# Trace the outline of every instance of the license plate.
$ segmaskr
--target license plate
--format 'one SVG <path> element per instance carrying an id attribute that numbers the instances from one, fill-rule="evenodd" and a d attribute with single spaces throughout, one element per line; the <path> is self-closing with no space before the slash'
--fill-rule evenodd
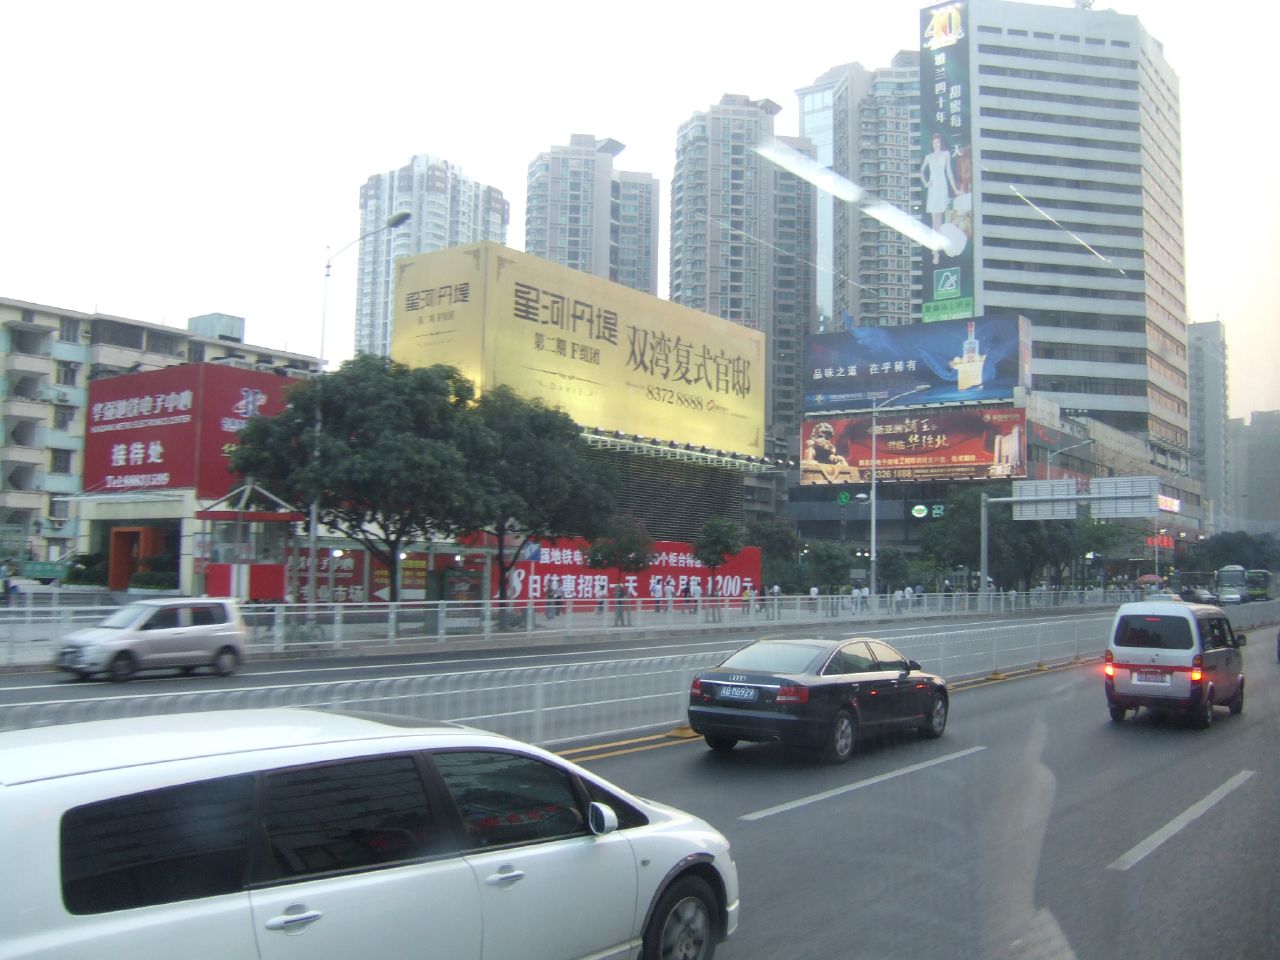
<path id="1" fill-rule="evenodd" d="M 1138 682 L 1160 684 L 1170 684 L 1170 674 L 1162 671 L 1155 671 L 1145 670 L 1136 672 L 1135 679 Z"/>
<path id="2" fill-rule="evenodd" d="M 748 701 L 754 701 L 757 696 L 757 690 L 751 687 L 737 686 L 722 686 L 720 689 L 720 698 L 725 699 Z"/>

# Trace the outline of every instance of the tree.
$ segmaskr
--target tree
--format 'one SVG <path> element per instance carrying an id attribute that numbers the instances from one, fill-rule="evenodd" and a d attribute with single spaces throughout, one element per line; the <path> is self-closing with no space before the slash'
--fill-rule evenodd
<path id="1" fill-rule="evenodd" d="M 362 355 L 343 363 L 337 371 L 299 384 L 290 391 L 288 408 L 278 416 L 253 418 L 243 430 L 229 460 L 232 468 L 298 505 L 316 504 L 319 522 L 365 547 L 391 571 L 392 600 L 398 599 L 400 552 L 408 543 L 440 533 L 451 533 L 473 526 L 480 503 L 473 495 L 477 485 L 459 442 L 472 435 L 474 386 L 453 367 L 412 368 L 382 357 Z"/>
<path id="2" fill-rule="evenodd" d="M 812 585 L 818 586 L 823 593 L 835 593 L 840 587 L 849 585 L 850 571 L 853 565 L 853 555 L 845 544 L 826 541 L 812 542 L 805 556 L 804 566 Z"/>
<path id="3" fill-rule="evenodd" d="M 909 573 L 909 564 L 906 556 L 903 552 L 893 548 L 885 548 L 877 551 L 877 590 L 882 593 L 889 592 L 895 585 L 900 587 L 907 584 Z"/>
<path id="4" fill-rule="evenodd" d="M 1048 535 L 1041 521 L 1014 521 L 1008 504 L 995 504 L 988 507 L 988 554 L 989 574 L 997 583 L 1009 585 L 1037 580 L 1037 572 L 1049 559 Z M 953 486 L 948 489 L 947 508 L 943 517 L 930 523 L 920 535 L 921 548 L 925 555 L 945 569 L 963 566 L 975 571 L 981 567 L 980 518 L 982 488 Z M 985 488 L 991 497 L 1008 497 L 1008 484 L 993 484 Z"/>
<path id="5" fill-rule="evenodd" d="M 593 568 L 618 570 L 620 580 L 623 573 L 640 573 L 652 564 L 653 540 L 640 522 L 629 516 L 615 516 L 606 523 L 603 534 L 594 541 L 587 555 L 587 565 Z"/>
<path id="6" fill-rule="evenodd" d="M 504 385 L 486 391 L 474 407 L 478 428 L 463 441 L 474 484 L 472 491 L 480 516 L 471 528 L 491 535 L 496 542 L 499 598 L 506 600 L 509 576 L 523 546 L 528 542 L 576 535 L 590 540 L 602 533 L 613 512 L 616 475 L 606 463 L 592 458 L 578 426 L 563 412 L 548 408 L 539 401 L 524 399 Z"/>
<path id="7" fill-rule="evenodd" d="M 803 579 L 797 559 L 801 544 L 793 522 L 782 518 L 749 521 L 745 533 L 746 544 L 760 547 L 762 556 L 762 582 L 759 586 L 762 592 L 771 584 L 778 583 L 789 593 L 797 592 Z"/>
<path id="8" fill-rule="evenodd" d="M 745 544 L 745 535 L 741 527 L 729 520 L 719 517 L 712 517 L 704 523 L 693 545 L 693 554 L 702 564 L 711 570 L 713 588 L 716 570 L 724 563 L 727 558 L 740 552 Z"/>

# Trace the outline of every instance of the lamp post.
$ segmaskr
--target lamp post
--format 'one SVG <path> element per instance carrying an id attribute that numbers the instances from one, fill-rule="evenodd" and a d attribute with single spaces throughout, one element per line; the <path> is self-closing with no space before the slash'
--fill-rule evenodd
<path id="1" fill-rule="evenodd" d="M 320 375 L 316 382 L 313 448 L 313 459 L 318 461 L 322 426 L 321 397 L 320 389 L 323 382 L 325 361 L 325 340 L 327 321 L 327 296 L 332 263 L 336 257 L 364 239 L 403 225 L 412 216 L 409 212 L 403 211 L 393 215 L 380 226 L 364 232 L 328 257 L 325 264 L 320 333 Z M 314 617 L 318 574 L 318 498 L 313 496 L 309 510 L 308 605 Z"/>
<path id="2" fill-rule="evenodd" d="M 1067 451 L 1092 444 L 1094 441 L 1093 437 L 1057 450 L 1052 451 L 1048 454 L 1047 463 L 1047 475 L 1046 479 L 1053 479 L 1052 474 L 1052 462 L 1054 457 Z"/>
<path id="3" fill-rule="evenodd" d="M 1160 541 L 1163 536 L 1168 532 L 1167 528 L 1158 528 L 1154 541 L 1154 549 L 1155 573 L 1158 578 L 1160 577 L 1160 566 L 1159 561 Z"/>
<path id="4" fill-rule="evenodd" d="M 869 586 L 872 597 L 878 597 L 877 566 L 877 437 L 876 423 L 879 409 L 903 397 L 924 392 L 932 388 L 930 384 L 920 384 L 911 389 L 888 398 L 873 406 L 871 413 L 871 475 L 869 501 L 870 505 Z"/>

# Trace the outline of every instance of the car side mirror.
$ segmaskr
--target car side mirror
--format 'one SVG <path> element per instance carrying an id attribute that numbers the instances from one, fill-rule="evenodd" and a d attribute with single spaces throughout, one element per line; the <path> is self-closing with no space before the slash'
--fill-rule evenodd
<path id="1" fill-rule="evenodd" d="M 604 835 L 616 831 L 618 827 L 618 817 L 612 808 L 606 804 L 599 802 L 591 802 L 589 809 L 589 825 L 592 833 L 596 835 Z"/>
<path id="2" fill-rule="evenodd" d="M 909 660 L 908 663 L 909 670 L 913 671 L 923 669 L 920 663 L 914 660 Z"/>
<path id="3" fill-rule="evenodd" d="M 1245 647 L 1247 639 L 1246 634 L 1236 632 L 1235 635 L 1236 647 Z"/>

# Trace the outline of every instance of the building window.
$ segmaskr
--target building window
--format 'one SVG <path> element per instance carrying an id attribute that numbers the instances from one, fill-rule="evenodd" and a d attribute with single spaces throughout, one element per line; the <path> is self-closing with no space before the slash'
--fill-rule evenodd
<path id="1" fill-rule="evenodd" d="M 54 410 L 54 428 L 63 431 L 70 429 L 72 423 L 75 415 L 75 408 L 70 406 L 60 405 L 55 405 Z"/>
<path id="2" fill-rule="evenodd" d="M 64 520 L 70 517 L 69 503 L 66 499 L 58 497 L 50 497 L 48 505 L 48 516 L 53 519 Z"/>
<path id="3" fill-rule="evenodd" d="M 80 336 L 80 321 L 76 318 L 64 317 L 60 317 L 59 340 L 63 342 L 78 343 Z"/>
<path id="4" fill-rule="evenodd" d="M 72 450 L 54 449 L 51 452 L 51 461 L 50 472 L 54 474 L 70 474 L 72 471 Z"/>
<path id="5" fill-rule="evenodd" d="M 77 374 L 79 364 L 69 361 L 57 361 L 56 381 L 58 385 L 72 387 L 76 386 Z"/>

